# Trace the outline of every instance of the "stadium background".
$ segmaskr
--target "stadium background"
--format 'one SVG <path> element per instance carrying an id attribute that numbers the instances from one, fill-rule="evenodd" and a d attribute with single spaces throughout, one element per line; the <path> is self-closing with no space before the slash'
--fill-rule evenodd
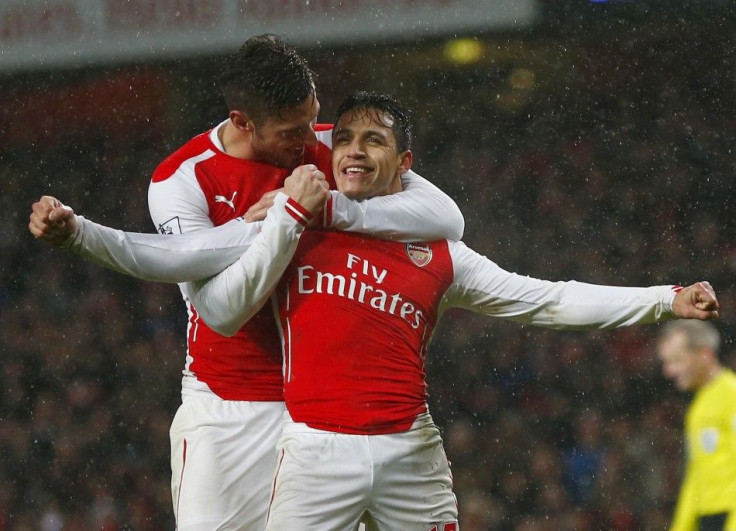
<path id="1" fill-rule="evenodd" d="M 466 216 L 466 242 L 509 270 L 544 278 L 626 285 L 711 281 L 720 296 L 726 359 L 736 366 L 734 206 L 736 65 L 733 41 L 736 11 L 728 2 L 533 2 L 534 15 L 526 24 L 424 34 L 408 32 L 385 39 L 356 38 L 299 46 L 318 73 L 323 121 L 330 121 L 339 98 L 356 87 L 389 91 L 410 102 L 418 111 L 415 167 L 455 198 Z M 213 83 L 221 52 L 177 54 L 53 66 L 33 55 L 27 63 L 3 64 L 0 74 L 0 220 L 0 346 L 3 364 L 0 405 L 0 530 L 173 529 L 169 495 L 168 426 L 179 401 L 180 373 L 184 357 L 184 308 L 176 286 L 147 284 L 107 272 L 34 241 L 25 228 L 32 201 L 51 192 L 92 220 L 130 230 L 152 232 L 146 204 L 147 179 L 158 161 L 181 143 L 222 119 L 226 110 Z M 443 431 L 452 464 L 464 530 L 609 529 L 616 530 L 665 529 L 681 475 L 681 421 L 687 399 L 661 378 L 652 348 L 657 326 L 593 333 L 559 333 L 453 312 L 440 325 L 429 353 L 430 408 Z M 0 43 L 13 44 L 12 19 L 0 10 Z"/>

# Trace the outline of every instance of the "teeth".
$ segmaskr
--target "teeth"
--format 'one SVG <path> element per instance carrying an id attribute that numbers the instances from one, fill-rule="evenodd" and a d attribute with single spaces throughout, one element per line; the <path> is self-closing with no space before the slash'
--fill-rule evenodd
<path id="1" fill-rule="evenodd" d="M 366 173 L 369 171 L 365 168 L 357 167 L 349 167 L 345 169 L 346 174 L 347 173 Z"/>

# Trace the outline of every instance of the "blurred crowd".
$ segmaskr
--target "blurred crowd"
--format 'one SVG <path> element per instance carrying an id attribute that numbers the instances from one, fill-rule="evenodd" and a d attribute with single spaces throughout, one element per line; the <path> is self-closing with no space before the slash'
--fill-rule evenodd
<path id="1" fill-rule="evenodd" d="M 581 46 L 566 77 L 520 103 L 503 103 L 504 86 L 448 78 L 441 86 L 417 77 L 409 89 L 419 114 L 414 167 L 454 197 L 466 216 L 466 243 L 508 270 L 541 278 L 621 285 L 687 284 L 707 278 L 716 288 L 723 307 L 720 323 L 727 363 L 736 366 L 734 301 L 736 188 L 732 185 L 736 163 L 733 85 L 734 62 L 676 48 L 654 57 L 649 49 L 619 43 L 615 50 Z M 77 133 L 46 146 L 39 141 L 0 149 L 2 238 L 0 242 L 0 343 L 4 369 L 0 376 L 0 530 L 173 530 L 170 495 L 168 428 L 177 406 L 185 351 L 185 309 L 176 286 L 148 284 L 116 275 L 33 240 L 26 227 L 32 201 L 51 192 L 89 218 L 115 227 L 152 232 L 146 204 L 147 181 L 155 165 L 185 137 L 164 139 L 141 127 L 122 140 Z M 665 530 L 676 497 L 682 462 L 682 415 L 688 397 L 675 392 L 660 375 L 653 347 L 657 325 L 594 333 L 546 331 L 451 310 L 438 328 L 428 355 L 429 409 L 443 432 L 459 501 L 462 530 Z M 198 120 L 194 134 L 212 123 Z"/>
<path id="2" fill-rule="evenodd" d="M 465 241 L 506 269 L 540 278 L 620 285 L 688 284 L 705 278 L 713 284 L 723 304 L 719 328 L 725 337 L 724 354 L 728 365 L 736 367 L 734 300 L 736 187 L 732 186 L 736 164 L 732 82 L 735 64 L 724 60 L 733 48 L 717 49 L 704 61 L 704 45 L 685 41 L 656 56 L 640 52 L 653 44 L 633 39 L 613 54 L 592 46 L 573 63 L 578 76 L 525 106 L 523 112 L 504 112 L 476 88 L 455 88 L 450 92 L 475 112 L 454 113 L 455 106 L 447 106 L 438 134 L 421 133 L 418 153 L 438 153 L 421 170 L 429 176 L 444 175 L 443 186 L 462 204 L 467 224 Z M 679 394 L 662 378 L 655 354 L 657 325 L 600 332 L 560 333 L 456 313 L 447 316 L 435 335 L 429 358 L 430 406 L 443 430 L 452 464 L 464 530 L 663 530 L 668 526 L 681 477 L 683 458 L 682 421 L 687 397 Z"/>

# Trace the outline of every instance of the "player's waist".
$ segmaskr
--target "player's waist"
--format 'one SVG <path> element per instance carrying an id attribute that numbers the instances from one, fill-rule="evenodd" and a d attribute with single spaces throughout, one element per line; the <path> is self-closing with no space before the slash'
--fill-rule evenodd
<path id="1" fill-rule="evenodd" d="M 182 387 L 198 391 L 203 390 L 210 391 L 218 397 L 229 400 L 268 401 L 283 399 L 283 380 L 281 356 L 259 348 L 249 348 L 243 345 L 232 343 L 224 345 L 201 341 L 196 344 L 190 343 L 188 351 L 188 362 L 183 373 Z"/>
<path id="2" fill-rule="evenodd" d="M 338 402 L 331 402 L 320 407 L 305 405 L 300 406 L 290 405 L 287 400 L 287 408 L 294 423 L 303 425 L 316 430 L 338 433 L 358 435 L 378 435 L 404 432 L 412 429 L 415 423 L 428 411 L 426 403 L 417 404 L 391 408 L 367 408 L 349 407 Z"/>
<path id="3" fill-rule="evenodd" d="M 194 375 L 185 375 L 182 379 L 182 395 L 187 396 L 217 398 L 222 400 L 245 401 L 260 402 L 283 401 L 283 385 L 281 378 L 275 379 L 253 381 L 249 380 L 234 380 L 222 381 L 218 380 L 208 381 L 200 379 Z"/>
<path id="4" fill-rule="evenodd" d="M 413 416 L 403 428 L 384 432 L 353 433 L 337 428 L 330 428 L 320 427 L 321 423 L 317 422 L 307 422 L 299 421 L 293 417 L 292 411 L 287 410 L 284 414 L 284 421 L 283 434 L 288 435 L 302 433 L 339 433 L 349 435 L 388 435 L 394 433 L 403 433 L 416 430 L 425 430 L 427 429 L 438 430 L 433 420 L 427 409 L 425 403 L 425 407 L 423 411 Z"/>

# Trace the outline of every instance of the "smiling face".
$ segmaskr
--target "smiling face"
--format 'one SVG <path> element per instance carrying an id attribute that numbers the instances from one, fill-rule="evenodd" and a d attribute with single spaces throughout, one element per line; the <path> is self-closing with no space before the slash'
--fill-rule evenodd
<path id="1" fill-rule="evenodd" d="M 411 151 L 398 152 L 396 139 L 392 129 L 393 119 L 391 115 L 379 110 L 359 107 L 346 112 L 340 117 L 333 130 L 333 147 L 332 156 L 333 172 L 338 190 L 350 198 L 358 200 L 380 195 L 386 195 L 402 191 L 400 176 L 410 169 L 412 160 Z"/>
<path id="2" fill-rule="evenodd" d="M 293 169 L 302 163 L 306 145 L 312 145 L 317 142 L 314 129 L 319 111 L 319 103 L 314 93 L 299 105 L 283 109 L 274 116 L 270 116 L 257 124 L 249 123 L 253 130 L 250 145 L 252 152 L 252 158 L 288 169 Z"/>

